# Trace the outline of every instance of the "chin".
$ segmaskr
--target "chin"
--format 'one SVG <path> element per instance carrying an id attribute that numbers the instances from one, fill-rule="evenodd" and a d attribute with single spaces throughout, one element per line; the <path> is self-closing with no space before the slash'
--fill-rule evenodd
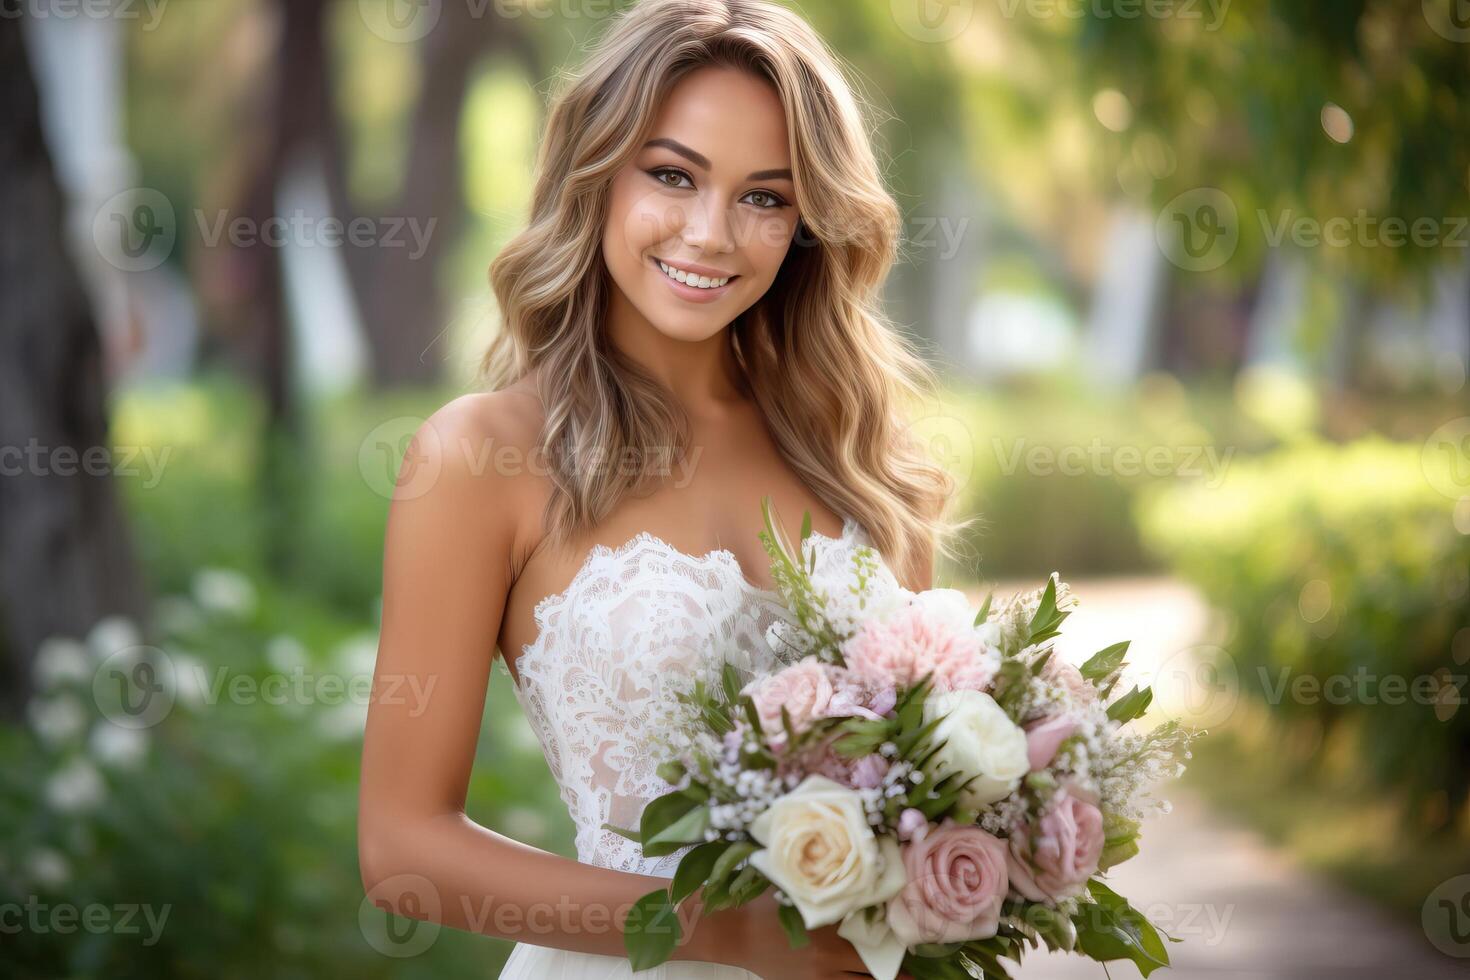
<path id="1" fill-rule="evenodd" d="M 691 315 L 661 307 L 645 317 L 658 333 L 673 339 L 689 342 L 698 342 L 706 340 L 727 326 L 733 317 L 713 316 L 708 313 Z"/>

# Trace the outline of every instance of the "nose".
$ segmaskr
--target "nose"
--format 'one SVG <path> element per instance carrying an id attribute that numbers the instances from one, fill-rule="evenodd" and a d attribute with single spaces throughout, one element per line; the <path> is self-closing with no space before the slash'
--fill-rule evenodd
<path id="1" fill-rule="evenodd" d="M 735 236 L 729 212 L 719 200 L 712 197 L 701 197 L 688 215 L 681 231 L 681 236 L 686 244 L 705 253 L 728 253 L 735 249 Z"/>

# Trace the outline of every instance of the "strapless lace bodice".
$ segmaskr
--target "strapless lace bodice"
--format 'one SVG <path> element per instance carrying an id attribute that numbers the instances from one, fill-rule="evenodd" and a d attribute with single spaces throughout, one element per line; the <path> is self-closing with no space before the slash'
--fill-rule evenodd
<path id="1" fill-rule="evenodd" d="M 682 708 L 675 694 L 691 689 L 696 677 L 718 686 L 724 661 L 733 663 L 743 680 L 775 668 L 793 655 L 774 652 L 782 645 L 767 642 L 767 632 L 788 618 L 778 594 L 749 583 L 732 551 L 720 549 L 697 556 L 684 553 L 645 531 L 616 548 L 595 545 L 567 588 L 541 600 L 535 608 L 536 639 L 525 646 L 516 664 L 520 680 L 514 693 L 537 737 L 575 825 L 578 860 L 624 871 L 671 876 L 688 847 L 660 858 L 645 859 L 638 845 L 600 825 L 637 828 L 645 804 L 670 789 L 655 771 L 667 754 L 654 735 L 671 724 Z M 855 546 L 871 544 L 859 523 L 848 518 L 839 537 L 811 533 L 805 547 L 819 562 L 842 561 Z"/>

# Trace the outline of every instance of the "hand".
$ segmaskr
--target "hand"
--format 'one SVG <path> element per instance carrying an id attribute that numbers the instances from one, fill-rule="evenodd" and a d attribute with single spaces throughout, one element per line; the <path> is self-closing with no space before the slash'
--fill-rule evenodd
<path id="1" fill-rule="evenodd" d="M 808 930 L 809 943 L 795 950 L 778 918 L 779 905 L 769 891 L 744 905 L 715 913 L 703 925 L 714 926 L 723 950 L 720 962 L 743 968 L 765 980 L 847 980 L 852 977 L 872 977 L 850 941 L 837 935 L 838 924 Z M 910 974 L 900 971 L 898 980 L 915 980 Z"/>

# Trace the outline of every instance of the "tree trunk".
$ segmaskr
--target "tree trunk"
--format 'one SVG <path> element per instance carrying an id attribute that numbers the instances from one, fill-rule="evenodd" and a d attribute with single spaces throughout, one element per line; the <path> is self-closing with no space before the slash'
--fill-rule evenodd
<path id="1" fill-rule="evenodd" d="M 475 66 L 491 50 L 501 50 L 525 66 L 530 77 L 541 78 L 540 55 L 523 30 L 505 18 L 477 19 L 470 4 L 445 4 L 439 24 L 420 43 L 423 85 L 410 121 L 409 154 L 401 192 L 383 211 L 379 230 L 387 234 L 403 221 L 390 244 L 346 248 L 347 267 L 373 359 L 374 380 L 381 387 L 430 383 L 442 376 L 444 315 L 437 284 L 439 261 L 460 233 L 465 206 L 458 127 Z M 324 164 L 334 212 L 346 223 L 359 217 L 346 189 L 346 149 L 331 106 L 328 80 L 323 72 L 299 92 L 321 107 Z M 410 227 L 426 237 L 421 254 Z"/>
<path id="2" fill-rule="evenodd" d="M 100 341 L 82 282 L 64 240 L 65 203 L 43 135 L 37 89 L 23 43 L 19 4 L 13 0 L 0 2 L 0 194 L 0 213 L 7 217 L 0 235 L 0 711 L 16 717 L 29 695 L 32 663 L 39 645 L 50 636 L 82 637 L 97 620 L 111 613 L 142 620 L 146 602 L 112 476 Z"/>

